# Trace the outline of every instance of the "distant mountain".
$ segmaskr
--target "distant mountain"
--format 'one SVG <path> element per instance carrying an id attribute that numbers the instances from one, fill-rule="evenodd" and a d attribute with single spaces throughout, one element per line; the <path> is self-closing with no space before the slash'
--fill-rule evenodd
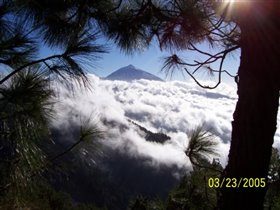
<path id="1" fill-rule="evenodd" d="M 163 80 L 156 76 L 152 74 L 137 68 L 136 67 L 132 65 L 128 65 L 128 66 L 120 68 L 111 74 L 106 77 L 105 79 L 110 80 L 117 80 L 128 81 L 144 79 L 148 80 L 163 81 Z"/>

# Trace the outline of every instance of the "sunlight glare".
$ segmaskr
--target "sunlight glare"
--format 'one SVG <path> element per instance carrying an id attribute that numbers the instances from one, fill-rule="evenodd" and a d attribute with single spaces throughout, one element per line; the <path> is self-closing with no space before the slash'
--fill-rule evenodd
<path id="1" fill-rule="evenodd" d="M 231 18 L 235 12 L 239 11 L 243 11 L 248 9 L 251 2 L 250 0 L 219 0 L 216 2 L 220 2 L 220 4 L 217 12 L 219 13 L 217 14 L 221 14 L 225 15 L 226 19 L 231 19 Z"/>

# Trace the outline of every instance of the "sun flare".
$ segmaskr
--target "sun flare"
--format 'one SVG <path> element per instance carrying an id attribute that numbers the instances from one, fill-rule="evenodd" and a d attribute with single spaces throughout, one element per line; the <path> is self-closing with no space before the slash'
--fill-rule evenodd
<path id="1" fill-rule="evenodd" d="M 223 2 L 222 0 L 223 4 L 232 4 L 237 1 L 235 0 L 223 0 Z"/>
<path id="2" fill-rule="evenodd" d="M 233 17 L 236 12 L 241 11 L 248 11 L 249 7 L 250 9 L 251 1 L 249 0 L 217 0 L 219 1 L 216 1 L 220 3 L 218 7 L 217 13 L 220 14 L 224 15 L 225 18 L 229 20 Z"/>

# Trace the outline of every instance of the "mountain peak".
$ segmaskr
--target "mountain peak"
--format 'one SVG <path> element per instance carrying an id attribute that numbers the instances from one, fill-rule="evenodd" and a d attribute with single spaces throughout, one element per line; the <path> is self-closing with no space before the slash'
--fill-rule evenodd
<path id="1" fill-rule="evenodd" d="M 143 70 L 137 68 L 131 64 L 130 65 L 123 67 L 117 70 L 111 74 L 106 77 L 105 79 L 110 80 L 116 80 L 129 81 L 142 79 L 159 81 L 163 81 L 163 80 L 156 76 L 150 73 Z"/>
<path id="2" fill-rule="evenodd" d="M 130 64 L 127 66 L 126 67 L 137 69 L 136 68 L 134 65 Z"/>

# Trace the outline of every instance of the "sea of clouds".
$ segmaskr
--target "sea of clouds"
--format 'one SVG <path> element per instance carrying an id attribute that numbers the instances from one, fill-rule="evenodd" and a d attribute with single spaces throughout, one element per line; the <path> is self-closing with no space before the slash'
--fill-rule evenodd
<path id="1" fill-rule="evenodd" d="M 82 87 L 75 87 L 73 92 L 61 84 L 55 84 L 58 91 L 58 98 L 55 108 L 58 114 L 52 123 L 54 127 L 69 129 L 68 125 L 70 121 L 91 118 L 93 123 L 99 122 L 99 126 L 104 132 L 105 136 L 101 143 L 112 149 L 126 154 L 132 157 L 143 157 L 147 159 L 147 163 L 154 166 L 163 164 L 167 166 L 175 165 L 180 168 L 191 168 L 191 164 L 184 152 L 188 144 L 189 138 L 193 129 L 202 124 L 206 127 L 211 129 L 216 138 L 219 143 L 217 148 L 221 164 L 225 166 L 230 145 L 232 116 L 237 99 L 236 90 L 235 88 L 225 84 L 221 84 L 217 89 L 211 90 L 202 89 L 193 82 L 173 81 L 164 82 L 156 81 L 140 80 L 129 82 L 103 80 L 93 75 L 89 75 L 90 89 L 86 89 Z M 161 132 L 166 134 L 172 138 L 163 144 L 159 143 L 146 141 L 136 126 L 132 126 L 128 119 L 132 120 L 142 126 L 153 132 Z M 280 148 L 280 132 L 278 128 L 276 133 L 274 146 Z M 279 114 L 278 116 L 278 124 L 280 123 Z"/>

